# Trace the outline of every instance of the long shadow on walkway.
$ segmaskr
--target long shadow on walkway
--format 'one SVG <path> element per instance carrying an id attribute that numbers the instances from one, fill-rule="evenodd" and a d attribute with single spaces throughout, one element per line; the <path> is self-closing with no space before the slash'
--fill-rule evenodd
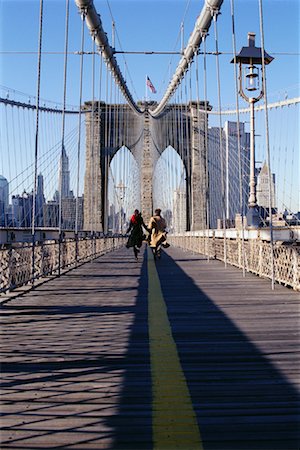
<path id="1" fill-rule="evenodd" d="M 125 448 L 151 448 L 151 386 L 148 341 L 147 314 L 147 272 L 144 260 L 142 268 L 122 250 L 112 256 L 102 258 L 33 291 L 26 296 L 7 303 L 3 308 L 3 324 L 5 328 L 5 354 L 1 369 L 3 376 L 2 392 L 5 399 L 3 403 L 2 440 L 1 448 L 8 449 L 60 448 L 82 450 L 102 448 L 112 449 Z M 123 386 L 123 373 L 127 381 Z"/>
<path id="2" fill-rule="evenodd" d="M 164 253 L 162 259 L 156 263 L 173 333 L 196 413 L 205 450 L 240 450 L 244 449 L 253 450 L 259 449 L 272 450 L 299 450 L 299 399 L 297 391 L 248 338 L 194 282 L 171 257 Z M 200 257 L 190 263 L 198 265 Z M 181 259 L 187 260 L 187 255 Z"/>
<path id="3" fill-rule="evenodd" d="M 114 442 L 111 448 L 113 450 L 141 450 L 153 448 L 152 439 L 152 399 L 151 374 L 148 329 L 148 281 L 146 252 L 145 251 L 139 282 L 138 292 L 134 309 L 135 317 L 131 330 L 128 346 L 128 350 L 125 361 L 126 369 L 119 408 L 119 414 L 108 417 L 108 423 L 109 427 L 113 427 L 115 431 L 115 437 Z"/>

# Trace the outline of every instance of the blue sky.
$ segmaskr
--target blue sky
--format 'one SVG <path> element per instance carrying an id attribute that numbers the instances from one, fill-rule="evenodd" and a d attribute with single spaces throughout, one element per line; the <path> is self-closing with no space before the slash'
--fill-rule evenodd
<path id="1" fill-rule="evenodd" d="M 184 40 L 186 44 L 197 17 L 202 8 L 203 1 L 171 0 L 110 0 L 109 4 L 116 24 L 116 28 L 122 49 L 130 51 L 171 51 L 180 49 L 180 25 L 186 11 L 184 23 Z M 36 52 L 38 47 L 38 34 L 39 0 L 1 0 L 1 52 Z M 265 47 L 270 54 L 279 53 L 299 53 L 299 12 L 300 4 L 299 0 L 263 0 L 264 13 Z M 128 84 L 136 100 L 145 96 L 145 74 L 149 75 L 158 92 L 150 97 L 158 101 L 163 93 L 163 81 L 167 82 L 169 75 L 168 64 L 172 56 L 152 55 L 125 55 L 130 75 L 134 85 L 134 92 L 130 81 Z M 1 53 L 1 69 L 0 84 L 28 94 L 35 95 L 37 58 L 36 54 Z M 283 95 L 286 90 L 291 97 L 299 95 L 299 55 L 275 55 L 275 59 L 268 68 L 268 91 L 271 99 Z M 64 0 L 44 0 L 43 52 L 64 52 L 65 4 Z M 51 55 L 43 54 L 42 62 L 41 94 L 43 98 L 56 102 L 62 102 L 63 55 Z M 257 0 L 235 0 L 236 26 L 236 38 L 238 51 L 247 41 L 247 31 L 257 32 L 256 42 L 259 46 L 259 12 Z M 224 0 L 218 21 L 219 39 L 219 50 L 225 52 L 232 51 L 230 0 Z M 71 104 L 78 104 L 79 62 L 79 55 L 69 55 L 67 101 Z M 69 49 L 71 52 L 80 50 L 80 17 L 74 1 L 70 0 L 70 28 Z M 221 55 L 220 60 L 222 75 L 222 82 L 226 87 L 222 89 L 222 101 L 225 105 L 234 103 L 227 87 L 229 81 L 231 86 L 233 69 L 230 63 L 231 55 Z M 111 42 L 112 20 L 106 0 L 95 0 L 95 5 Z M 84 99 L 89 99 L 90 70 L 91 56 L 85 56 L 85 80 Z M 214 34 L 211 28 L 207 46 L 208 51 L 214 51 Z M 215 57 L 209 56 L 208 68 L 214 78 Z M 212 99 L 216 90 L 214 82 L 208 89 Z M 91 41 L 86 33 L 86 50 L 91 51 Z M 123 56 L 117 55 L 122 71 L 124 67 Z M 175 68 L 179 57 L 173 56 L 172 72 Z M 115 49 L 120 49 L 120 44 L 116 41 Z"/>

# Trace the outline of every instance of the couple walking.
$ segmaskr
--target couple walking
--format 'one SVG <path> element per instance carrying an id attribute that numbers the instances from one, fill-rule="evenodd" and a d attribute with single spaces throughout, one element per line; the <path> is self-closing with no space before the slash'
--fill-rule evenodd
<path id="1" fill-rule="evenodd" d="M 155 259 L 160 258 L 161 246 L 166 248 L 170 246 L 166 241 L 166 223 L 165 219 L 161 215 L 161 209 L 156 209 L 154 214 L 151 218 L 147 227 L 144 222 L 141 213 L 136 209 L 133 215 L 130 220 L 130 224 L 127 233 L 131 232 L 128 241 L 126 245 L 127 248 L 133 247 L 134 254 L 136 259 L 138 259 L 138 253 L 142 245 L 142 241 L 147 238 L 143 232 L 143 227 L 149 234 L 147 241 L 152 249 Z"/>

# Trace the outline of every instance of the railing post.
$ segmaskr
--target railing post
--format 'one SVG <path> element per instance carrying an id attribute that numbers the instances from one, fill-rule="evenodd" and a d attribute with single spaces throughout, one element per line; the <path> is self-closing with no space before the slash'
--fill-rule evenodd
<path id="1" fill-rule="evenodd" d="M 262 271 L 263 265 L 263 243 L 259 238 L 259 262 L 258 273 L 261 278 L 262 274 L 263 270 Z M 250 241 L 249 243 L 250 245 L 252 241 Z M 251 267 L 252 270 L 255 268 Z M 251 250 L 252 252 L 252 249 Z"/>
<path id="2" fill-rule="evenodd" d="M 238 231 L 237 234 L 238 253 L 238 267 L 241 268 L 242 264 L 242 248 L 240 235 L 240 231 Z"/>
<path id="3" fill-rule="evenodd" d="M 12 247 L 11 244 L 9 250 L 8 254 L 9 258 L 8 259 L 8 278 L 7 276 L 8 282 L 8 290 L 10 290 L 12 285 L 12 252 Z"/>
<path id="4" fill-rule="evenodd" d="M 75 264 L 78 265 L 79 247 L 78 246 L 78 233 L 75 233 Z"/>
<path id="5" fill-rule="evenodd" d="M 299 270 L 298 259 L 298 254 L 296 248 L 292 248 L 292 263 L 293 277 L 292 286 L 294 290 L 300 290 Z"/>
<path id="6" fill-rule="evenodd" d="M 212 241 L 213 246 L 212 244 L 213 250 L 213 258 L 216 259 L 216 242 L 215 235 L 215 231 L 213 231 L 213 243 Z"/>

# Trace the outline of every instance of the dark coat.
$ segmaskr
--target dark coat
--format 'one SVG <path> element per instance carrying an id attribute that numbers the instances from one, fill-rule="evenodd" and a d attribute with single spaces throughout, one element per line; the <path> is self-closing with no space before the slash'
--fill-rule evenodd
<path id="1" fill-rule="evenodd" d="M 128 248 L 136 246 L 139 248 L 142 246 L 142 242 L 146 237 L 143 231 L 142 227 L 144 227 L 147 231 L 147 228 L 145 224 L 141 215 L 142 214 L 140 214 L 136 216 L 132 216 L 129 227 L 127 231 L 128 234 L 130 231 L 130 235 L 127 243 L 126 246 Z"/>

